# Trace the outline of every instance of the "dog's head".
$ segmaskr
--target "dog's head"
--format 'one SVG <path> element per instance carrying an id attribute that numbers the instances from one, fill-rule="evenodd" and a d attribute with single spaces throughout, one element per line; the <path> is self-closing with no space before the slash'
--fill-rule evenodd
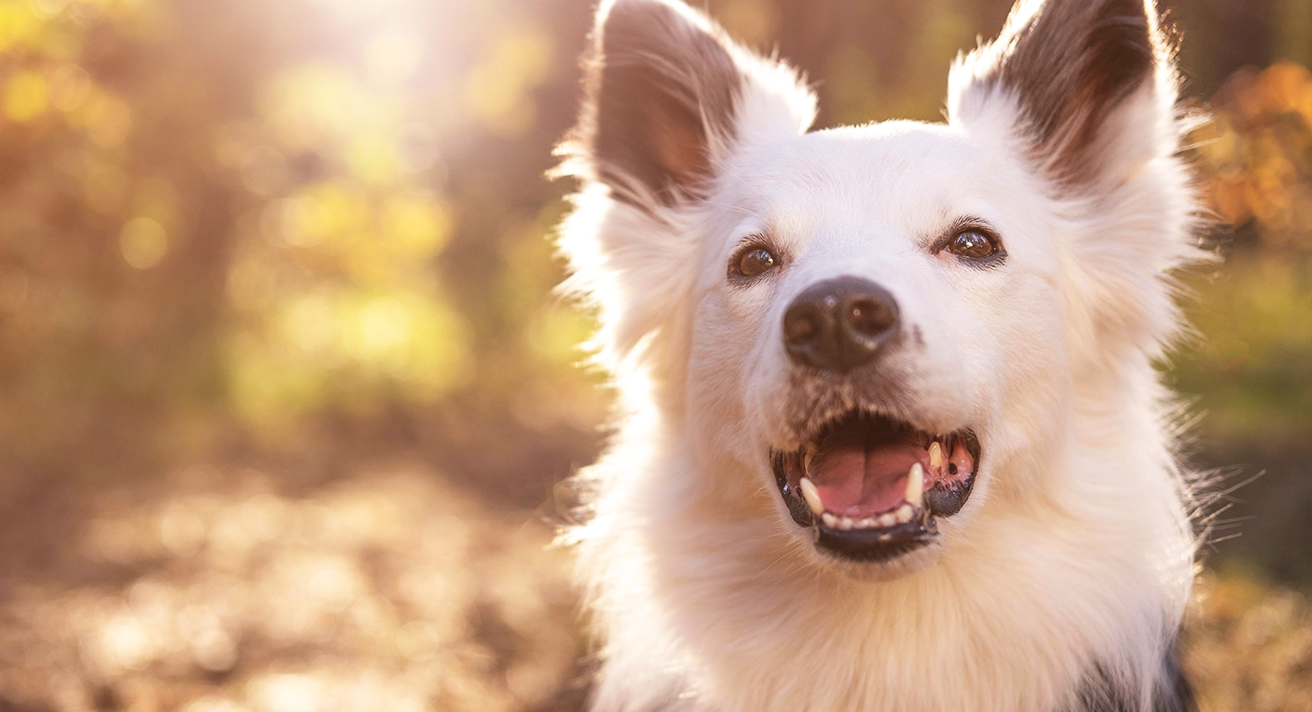
<path id="1" fill-rule="evenodd" d="M 636 408 L 656 410 L 696 466 L 669 476 L 692 478 L 684 490 L 727 518 L 771 517 L 829 562 L 896 573 L 924 563 L 989 510 L 1016 511 L 1053 493 L 1069 423 L 1083 409 L 1107 407 L 1120 378 L 1152 378 L 1147 365 L 1170 336 L 1176 322 L 1167 275 L 1187 257 L 1191 190 L 1176 154 L 1181 128 L 1172 61 L 1150 0 L 1053 0 L 1018 4 L 999 39 L 960 58 L 950 72 L 947 124 L 896 122 L 809 132 L 816 100 L 790 68 L 741 49 L 701 15 L 672 0 L 617 0 L 601 4 L 588 69 L 586 100 L 579 129 L 566 147 L 567 167 L 585 183 L 561 239 L 579 287 L 601 308 L 601 352 Z"/>

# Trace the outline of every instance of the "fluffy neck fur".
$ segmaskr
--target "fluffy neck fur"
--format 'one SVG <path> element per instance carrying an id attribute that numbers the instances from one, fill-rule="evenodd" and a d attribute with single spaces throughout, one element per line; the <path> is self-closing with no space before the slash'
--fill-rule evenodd
<path id="1" fill-rule="evenodd" d="M 1185 605 L 1191 574 L 1191 537 L 1168 447 L 1157 422 L 1134 422 L 1131 412 L 1154 413 L 1162 395 L 1146 358 L 1121 372 L 1119 386 L 1099 392 L 1127 394 L 1137 404 L 1113 404 L 1093 393 L 1080 394 L 1068 413 L 1071 437 L 1048 463 L 1020 451 L 995 464 L 998 479 L 1055 483 L 1043 495 L 1014 499 L 998 489 L 973 523 L 976 534 L 923 571 L 887 582 L 860 582 L 808 564 L 771 511 L 771 493 L 763 488 L 749 510 L 727 518 L 715 496 L 697 483 L 720 480 L 705 469 L 724 466 L 689 457 L 663 458 L 660 454 L 697 452 L 679 413 L 627 421 L 616 449 L 590 472 L 600 486 L 595 517 L 583 540 L 579 573 L 606 642 L 607 667 L 598 682 L 594 708 L 600 712 L 663 709 L 698 710 L 1078 710 L 1081 685 L 1096 665 L 1146 710 L 1161 662 Z M 1028 468 L 1056 468 L 1064 477 L 1042 477 Z M 1130 472 L 1139 486 L 1124 486 Z"/>

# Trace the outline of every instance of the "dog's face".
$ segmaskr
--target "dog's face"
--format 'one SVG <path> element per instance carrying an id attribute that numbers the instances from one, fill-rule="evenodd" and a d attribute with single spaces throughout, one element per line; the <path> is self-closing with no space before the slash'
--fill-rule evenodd
<path id="1" fill-rule="evenodd" d="M 994 458 L 992 434 L 1006 421 L 1042 419 L 1051 398 L 1070 390 L 1059 374 L 1072 372 L 1061 327 L 1060 269 L 1047 197 L 1006 150 L 954 128 L 895 123 L 785 137 L 739 154 L 725 169 L 753 179 L 728 182 L 710 200 L 734 210 L 710 216 L 694 291 L 687 379 L 688 412 L 711 443 L 766 476 L 777 493 L 778 513 L 825 556 L 879 565 L 936 543 L 959 527 L 939 527 L 950 516 L 965 521 L 982 500 Z"/>
<path id="2" fill-rule="evenodd" d="M 1097 387 L 1098 374 L 1126 353 L 1155 348 L 1172 322 L 1170 298 L 1161 278 L 1183 249 L 1151 236 L 1184 211 L 1172 197 L 1183 178 L 1174 165 L 1174 91 L 1150 9 L 1133 0 L 1058 3 L 1017 9 L 1000 41 L 961 60 L 952 72 L 949 124 L 890 123 L 806 133 L 815 104 L 790 71 L 741 50 L 688 8 L 658 0 L 620 0 L 600 10 L 597 50 L 574 167 L 592 183 L 564 237 L 579 278 L 604 307 L 602 340 L 619 372 L 631 368 L 656 386 L 649 397 L 678 428 L 698 466 L 689 487 L 729 517 L 771 517 L 826 565 L 886 574 L 909 572 L 950 548 L 980 512 L 1015 510 L 1060 482 L 1019 475 L 1055 469 L 1064 423 L 1081 388 Z M 1051 461 L 1011 466 L 1040 452 Z"/>

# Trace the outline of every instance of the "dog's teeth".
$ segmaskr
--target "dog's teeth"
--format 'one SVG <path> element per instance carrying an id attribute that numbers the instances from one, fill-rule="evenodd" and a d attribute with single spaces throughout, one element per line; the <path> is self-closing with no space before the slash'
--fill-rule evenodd
<path id="1" fill-rule="evenodd" d="M 890 527 L 897 523 L 897 519 L 893 513 L 886 513 L 881 515 L 878 519 L 880 526 L 885 527 Z"/>
<path id="2" fill-rule="evenodd" d="M 809 453 L 804 453 L 802 459 L 802 469 L 804 473 L 809 474 L 809 467 L 813 457 L 813 454 Z"/>
<path id="3" fill-rule="evenodd" d="M 840 530 L 847 531 L 853 529 L 856 523 L 854 520 L 845 516 L 838 520 L 838 527 Z"/>
<path id="4" fill-rule="evenodd" d="M 909 471 L 905 493 L 905 499 L 914 507 L 918 507 L 921 505 L 924 486 L 924 472 L 922 466 L 918 462 L 913 464 Z M 931 459 L 935 450 L 931 448 Z"/>
<path id="5" fill-rule="evenodd" d="M 943 451 L 939 443 L 936 441 L 930 445 L 928 452 L 929 456 L 930 466 L 936 468 L 942 465 L 944 460 Z"/>
<path id="6" fill-rule="evenodd" d="M 868 518 L 861 520 L 857 525 L 858 528 L 867 529 L 871 528 L 875 528 L 878 524 L 878 520 L 873 517 L 868 517 Z"/>
<path id="7" fill-rule="evenodd" d="M 910 521 L 914 511 L 911 505 L 907 504 L 903 504 L 896 512 L 896 520 L 901 523 L 905 523 Z"/>
<path id="8" fill-rule="evenodd" d="M 837 528 L 839 520 L 836 516 L 825 511 L 820 517 L 826 526 L 832 529 Z"/>
<path id="9" fill-rule="evenodd" d="M 805 501 L 814 514 L 819 515 L 824 512 L 824 504 L 816 487 L 812 481 L 806 477 L 801 477 L 799 484 L 799 488 Z"/>

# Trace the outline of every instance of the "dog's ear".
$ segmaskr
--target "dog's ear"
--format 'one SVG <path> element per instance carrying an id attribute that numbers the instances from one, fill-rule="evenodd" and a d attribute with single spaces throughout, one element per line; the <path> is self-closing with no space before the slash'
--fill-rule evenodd
<path id="1" fill-rule="evenodd" d="M 565 147 L 570 172 L 607 185 L 616 199 L 646 209 L 665 207 L 702 196 L 720 161 L 744 132 L 753 130 L 747 121 L 754 105 L 776 98 L 775 116 L 756 116 L 794 134 L 806 130 L 815 115 L 814 99 L 798 82 L 792 71 L 740 48 L 706 17 L 676 0 L 607 0 L 599 7 L 590 53 L 585 59 L 585 98 L 578 127 Z"/>
<path id="2" fill-rule="evenodd" d="M 1014 134 L 1030 145 L 1031 153 L 1048 176 L 1069 185 L 1120 179 L 1138 163 L 1151 159 L 1164 142 L 1169 153 L 1175 150 L 1178 128 L 1175 124 L 1176 80 L 1170 48 L 1160 32 L 1153 0 L 1019 0 L 998 39 L 958 59 L 949 79 L 949 116 L 951 123 L 968 125 L 997 116 L 996 110 L 1019 112 L 1010 123 Z"/>
<path id="3" fill-rule="evenodd" d="M 1068 314 L 1069 342 L 1094 365 L 1117 363 L 1118 355 L 1132 348 L 1158 357 L 1178 332 L 1180 322 L 1171 284 L 1174 270 L 1204 257 L 1193 235 L 1198 219 L 1197 189 L 1179 155 L 1181 138 L 1190 125 L 1177 107 L 1178 81 L 1171 48 L 1161 32 L 1154 0 L 1020 0 L 999 38 L 958 60 L 949 79 L 949 121 L 969 132 L 1001 136 L 1002 145 L 1015 148 L 1062 201 L 1054 203 L 1064 252 L 1062 285 L 1073 293 L 1068 303 L 1083 305 Z"/>
<path id="4" fill-rule="evenodd" d="M 600 328 L 594 340 L 600 362 L 617 371 L 641 364 L 651 371 L 670 371 L 659 379 L 676 382 L 683 329 L 673 323 L 687 316 L 685 300 L 692 291 L 708 219 L 702 208 L 724 165 L 755 146 L 806 132 L 815 116 L 816 99 L 790 67 L 737 46 L 707 18 L 677 0 L 604 0 L 598 11 L 591 49 L 585 59 L 585 96 L 578 127 L 558 151 L 565 158 L 559 173 L 580 178 L 581 190 L 572 198 L 576 208 L 560 230 L 559 245 L 573 273 L 565 288 L 597 306 Z"/>

